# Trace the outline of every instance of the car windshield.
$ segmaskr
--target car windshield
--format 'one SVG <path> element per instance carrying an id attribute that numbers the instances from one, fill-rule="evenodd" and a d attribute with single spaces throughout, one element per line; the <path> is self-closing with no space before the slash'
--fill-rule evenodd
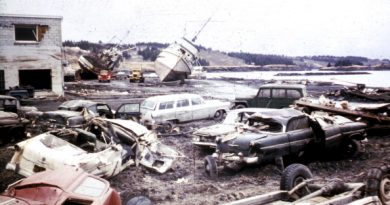
<path id="1" fill-rule="evenodd" d="M 245 124 L 248 120 L 248 118 L 255 112 L 251 111 L 249 111 L 237 112 L 233 111 L 228 113 L 224 121 L 223 120 L 223 124 L 228 124 L 243 123 Z"/>
<path id="2" fill-rule="evenodd" d="M 148 100 L 146 100 L 142 102 L 141 107 L 142 108 L 153 110 L 154 110 L 156 103 L 156 102 Z"/>
<path id="3" fill-rule="evenodd" d="M 102 195 L 106 188 L 106 184 L 102 181 L 91 177 L 87 177 L 74 191 L 74 193 L 93 197 L 97 197 Z"/>
<path id="4" fill-rule="evenodd" d="M 267 132 L 278 133 L 283 131 L 283 125 L 271 118 L 272 117 L 265 116 L 255 115 L 257 116 L 252 116 L 248 119 L 247 124 L 243 127 L 244 129 L 256 132 Z"/>

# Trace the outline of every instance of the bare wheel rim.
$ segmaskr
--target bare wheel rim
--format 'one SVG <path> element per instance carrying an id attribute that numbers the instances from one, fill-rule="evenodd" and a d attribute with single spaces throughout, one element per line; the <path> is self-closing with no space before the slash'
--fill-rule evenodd
<path id="1" fill-rule="evenodd" d="M 297 193 L 299 196 L 303 196 L 310 193 L 310 191 L 308 187 L 306 186 L 303 187 L 303 188 L 297 191 Z M 294 187 L 301 183 L 305 181 L 305 178 L 303 176 L 300 176 L 296 177 L 296 178 L 293 183 L 293 187 Z"/>
<path id="2" fill-rule="evenodd" d="M 382 201 L 386 203 L 384 204 L 390 204 L 390 175 L 388 174 L 382 178 L 382 179 L 380 183 L 380 197 L 384 200 Z"/>

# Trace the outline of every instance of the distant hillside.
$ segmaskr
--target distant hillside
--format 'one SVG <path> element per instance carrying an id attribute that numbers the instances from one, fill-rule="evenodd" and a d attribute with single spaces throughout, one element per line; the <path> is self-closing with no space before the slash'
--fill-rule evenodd
<path id="1" fill-rule="evenodd" d="M 261 68 L 268 66 L 266 69 L 274 67 L 283 68 L 288 66 L 300 69 L 327 68 L 343 69 L 344 68 L 367 68 L 386 67 L 390 65 L 390 60 L 386 59 L 369 59 L 365 57 L 353 56 L 331 56 L 327 55 L 321 56 L 308 56 L 292 57 L 280 55 L 260 54 L 241 52 L 234 52 L 228 53 L 217 51 L 201 46 L 197 46 L 200 51 L 199 54 L 200 61 L 202 65 L 208 65 L 212 67 L 235 67 L 239 69 L 241 65 L 243 67 L 253 66 Z M 74 41 L 66 41 L 63 43 L 65 54 L 65 60 L 69 61 L 73 66 L 77 66 L 77 60 L 80 55 L 84 55 L 91 52 L 95 53 L 108 48 L 115 46 L 119 49 L 124 51 L 124 61 L 120 67 L 142 67 L 148 69 L 153 69 L 155 59 L 162 49 L 169 45 L 165 44 L 153 42 L 143 42 L 135 44 L 125 44 L 119 45 L 99 43 L 94 43 L 86 41 L 72 42 Z"/>

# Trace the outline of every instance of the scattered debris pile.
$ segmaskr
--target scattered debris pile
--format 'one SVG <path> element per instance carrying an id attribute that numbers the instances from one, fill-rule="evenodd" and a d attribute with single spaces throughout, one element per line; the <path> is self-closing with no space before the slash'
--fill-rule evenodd
<path id="1" fill-rule="evenodd" d="M 352 87 L 347 87 L 343 89 L 329 93 L 328 92 L 328 96 L 340 97 L 340 96 L 347 100 L 357 99 L 366 100 L 364 101 L 383 102 L 390 102 L 390 89 L 388 88 L 369 88 L 364 85 L 366 84 L 357 84 L 356 86 Z"/>

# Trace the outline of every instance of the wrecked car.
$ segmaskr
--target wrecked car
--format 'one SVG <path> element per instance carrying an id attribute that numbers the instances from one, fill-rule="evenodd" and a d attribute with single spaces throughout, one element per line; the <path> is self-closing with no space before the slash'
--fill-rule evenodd
<path id="1" fill-rule="evenodd" d="M 234 104 L 234 108 L 236 109 L 248 107 L 269 108 L 283 108 L 288 107 L 294 103 L 294 101 L 307 96 L 306 88 L 304 85 L 284 84 L 265 84 L 260 87 L 256 95 L 248 98 L 236 98 Z"/>
<path id="2" fill-rule="evenodd" d="M 98 116 L 109 118 L 113 118 L 114 114 L 110 107 L 107 104 L 88 100 L 69 100 L 59 105 L 58 109 L 54 111 L 45 111 L 47 112 L 35 111 L 26 113 L 26 118 L 30 120 L 31 124 L 28 128 L 28 132 L 32 135 L 39 134 L 46 131 L 57 128 L 83 128 L 87 122 L 86 118 Z"/>
<path id="3" fill-rule="evenodd" d="M 315 152 L 315 156 L 320 154 L 329 153 L 340 153 L 340 155 L 353 156 L 360 152 L 361 140 L 365 139 L 366 134 L 364 129 L 368 126 L 365 123 L 355 122 L 341 116 L 332 116 L 323 112 L 313 113 L 310 117 L 300 111 L 290 108 L 284 109 L 265 109 L 255 113 L 250 116 L 246 124 L 237 125 L 237 132 L 232 133 L 216 139 L 217 148 L 214 154 L 206 156 L 205 161 L 205 171 L 212 178 L 217 177 L 218 173 L 218 165 L 228 164 L 229 162 L 233 162 L 237 164 L 257 164 L 265 161 L 274 160 L 283 170 L 283 157 L 301 156 L 306 152 L 310 153 Z"/>
<path id="4" fill-rule="evenodd" d="M 18 181 L 10 185 L 0 196 L 0 204 L 23 204 L 21 205 L 46 204 L 60 205 L 69 204 L 90 204 L 103 205 L 107 204 L 114 205 L 121 205 L 122 203 L 118 192 L 111 188 L 109 182 L 103 179 L 85 172 L 81 169 L 66 166 L 60 169 L 43 171 L 44 172 L 37 173 L 27 178 Z"/>
<path id="5" fill-rule="evenodd" d="M 313 176 L 309 168 L 301 164 L 290 164 L 283 172 L 280 182 L 280 190 L 260 195 L 258 195 L 227 203 L 224 205 L 249 205 L 256 204 L 260 205 L 273 204 L 309 204 L 355 205 L 374 205 L 389 204 L 390 200 L 388 188 L 389 175 L 390 171 L 389 166 L 384 166 L 380 168 L 373 168 L 368 171 L 366 182 L 348 183 L 340 179 L 334 179 L 326 183 L 321 183 L 317 180 L 312 178 Z"/>
<path id="6" fill-rule="evenodd" d="M 6 168 L 14 171 L 24 176 L 28 176 L 40 171 L 47 170 L 51 170 L 62 167 L 66 165 L 81 168 L 89 173 L 104 177 L 110 177 L 117 174 L 131 165 L 136 165 L 140 164 L 159 173 L 163 173 L 170 169 L 175 159 L 181 155 L 173 149 L 159 142 L 155 133 L 146 129 L 145 127 L 135 122 L 129 120 L 94 118 L 89 121 L 88 127 L 84 130 L 78 128 L 72 129 L 56 129 L 42 134 L 30 139 L 18 143 L 14 146 L 15 152 L 11 160 L 7 165 Z"/>
<path id="7" fill-rule="evenodd" d="M 191 121 L 204 119 L 208 119 L 213 118 L 219 120 L 223 119 L 228 110 L 229 110 L 230 104 L 229 102 L 224 102 L 217 100 L 204 100 L 201 96 L 194 94 L 174 94 L 172 95 L 155 96 L 148 98 L 142 102 L 141 107 L 141 122 L 149 126 L 163 123 L 168 122 L 175 123 Z"/>
<path id="8" fill-rule="evenodd" d="M 26 127 L 29 122 L 28 120 L 20 117 L 15 113 L 11 112 L 8 112 L 0 111 L 0 132 L 2 136 L 0 138 L 0 145 L 5 144 L 13 140 L 19 140 L 25 138 L 25 131 Z"/>
<path id="9" fill-rule="evenodd" d="M 226 116 L 222 123 L 217 124 L 206 127 L 199 128 L 199 129 L 192 133 L 192 143 L 200 147 L 209 148 L 215 148 L 216 146 L 215 140 L 217 137 L 221 137 L 231 133 L 236 132 L 236 127 L 239 122 L 245 124 L 250 116 L 256 112 L 263 110 L 265 108 L 243 108 L 229 111 Z"/>

